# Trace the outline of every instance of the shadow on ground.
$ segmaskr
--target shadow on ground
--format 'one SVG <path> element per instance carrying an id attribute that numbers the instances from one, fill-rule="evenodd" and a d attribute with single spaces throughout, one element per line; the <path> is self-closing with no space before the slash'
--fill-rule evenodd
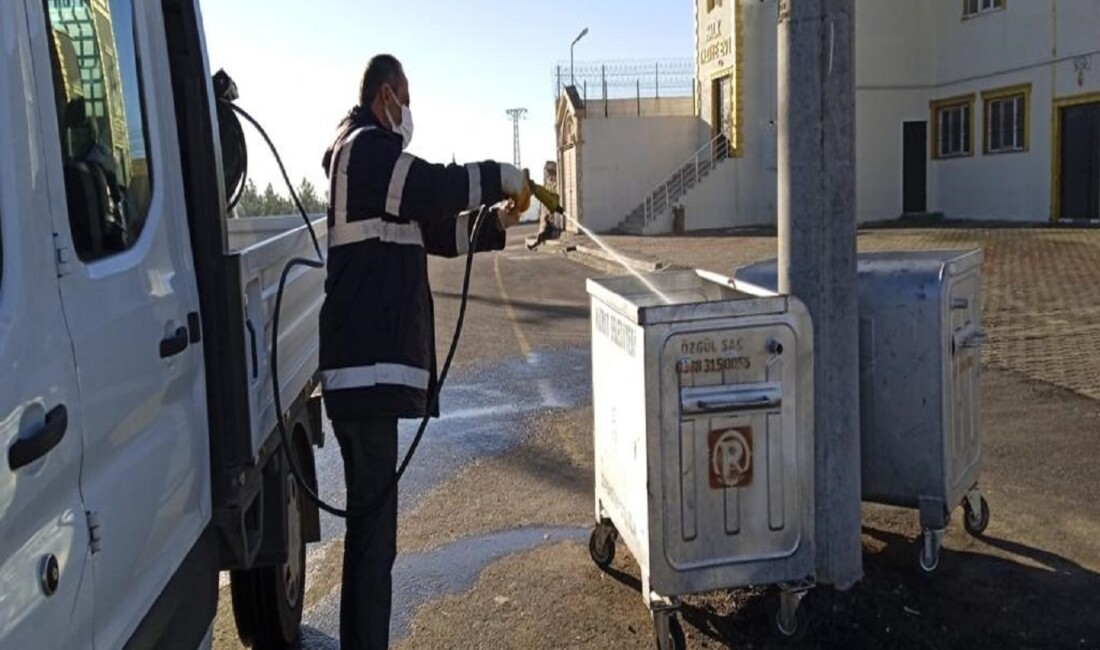
<path id="1" fill-rule="evenodd" d="M 1100 575 L 1062 556 L 1008 540 L 983 537 L 985 543 L 1001 552 L 997 555 L 945 550 L 939 573 L 923 576 L 916 567 L 914 541 L 902 535 L 873 528 L 864 528 L 865 547 L 876 547 L 878 551 L 864 551 L 864 579 L 847 593 L 819 587 L 804 600 L 812 623 L 802 643 L 783 642 L 776 637 L 772 624 L 777 600 L 774 590 L 757 588 L 687 598 L 680 614 L 697 639 L 735 648 L 974 648 L 1100 648 Z M 613 567 L 606 573 L 632 591 L 640 591 L 640 579 Z"/>

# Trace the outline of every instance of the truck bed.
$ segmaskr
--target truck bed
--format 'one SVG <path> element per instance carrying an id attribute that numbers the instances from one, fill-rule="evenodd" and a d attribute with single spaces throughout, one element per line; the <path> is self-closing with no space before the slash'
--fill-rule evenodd
<path id="1" fill-rule="evenodd" d="M 275 430 L 277 424 L 271 385 L 271 344 L 275 303 L 280 277 L 285 264 L 292 258 L 317 259 L 309 233 L 300 217 L 295 216 L 229 218 L 227 227 L 230 264 L 236 264 L 244 308 L 240 332 L 243 338 L 247 369 L 251 455 L 253 463 L 258 460 L 261 449 Z M 314 391 L 319 361 L 318 317 L 324 296 L 325 271 L 302 266 L 294 269 L 288 278 L 280 313 L 279 364 L 280 396 L 285 410 L 302 395 Z M 324 251 L 328 221 L 321 215 L 311 221 Z"/>

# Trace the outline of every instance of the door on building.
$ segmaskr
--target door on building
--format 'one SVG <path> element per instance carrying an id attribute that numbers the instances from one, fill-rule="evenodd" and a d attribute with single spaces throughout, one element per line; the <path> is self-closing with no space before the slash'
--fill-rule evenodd
<path id="1" fill-rule="evenodd" d="M 909 214 L 918 213 L 923 213 L 927 211 L 927 162 L 928 158 L 927 129 L 927 121 L 919 121 L 903 123 L 903 213 Z"/>
<path id="2" fill-rule="evenodd" d="M 715 80 L 713 88 L 713 116 L 712 127 L 715 140 L 715 157 L 720 159 L 726 157 L 729 153 L 730 144 L 729 140 L 732 129 L 732 77 L 727 75 Z"/>
<path id="3" fill-rule="evenodd" d="M 1060 122 L 1061 126 L 1060 141 L 1060 217 L 1067 219 L 1100 219 L 1100 102 L 1061 108 Z"/>

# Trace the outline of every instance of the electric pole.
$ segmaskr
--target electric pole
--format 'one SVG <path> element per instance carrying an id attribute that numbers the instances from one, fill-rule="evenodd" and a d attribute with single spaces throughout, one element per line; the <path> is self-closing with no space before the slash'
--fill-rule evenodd
<path id="1" fill-rule="evenodd" d="M 778 28 L 778 179 L 779 291 L 799 298 L 811 312 L 814 328 L 815 533 L 819 582 L 847 590 L 862 577 L 860 427 L 858 358 L 859 336 L 856 252 L 854 26 L 855 0 L 780 0 Z"/>
<path id="2" fill-rule="evenodd" d="M 514 131 L 514 165 L 522 170 L 520 150 L 520 144 L 519 121 L 525 118 L 528 111 L 524 108 L 506 109 L 506 114 L 512 119 Z"/>

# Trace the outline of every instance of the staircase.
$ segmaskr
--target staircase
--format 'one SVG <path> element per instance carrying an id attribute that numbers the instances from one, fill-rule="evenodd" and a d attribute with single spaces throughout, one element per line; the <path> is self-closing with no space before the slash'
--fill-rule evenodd
<path id="1" fill-rule="evenodd" d="M 718 135 L 701 148 L 692 156 L 677 167 L 673 173 L 649 192 L 641 203 L 620 222 L 612 232 L 620 234 L 643 235 L 659 218 L 669 215 L 677 202 L 704 179 L 719 165 L 730 157 L 729 140 L 725 135 Z"/>

